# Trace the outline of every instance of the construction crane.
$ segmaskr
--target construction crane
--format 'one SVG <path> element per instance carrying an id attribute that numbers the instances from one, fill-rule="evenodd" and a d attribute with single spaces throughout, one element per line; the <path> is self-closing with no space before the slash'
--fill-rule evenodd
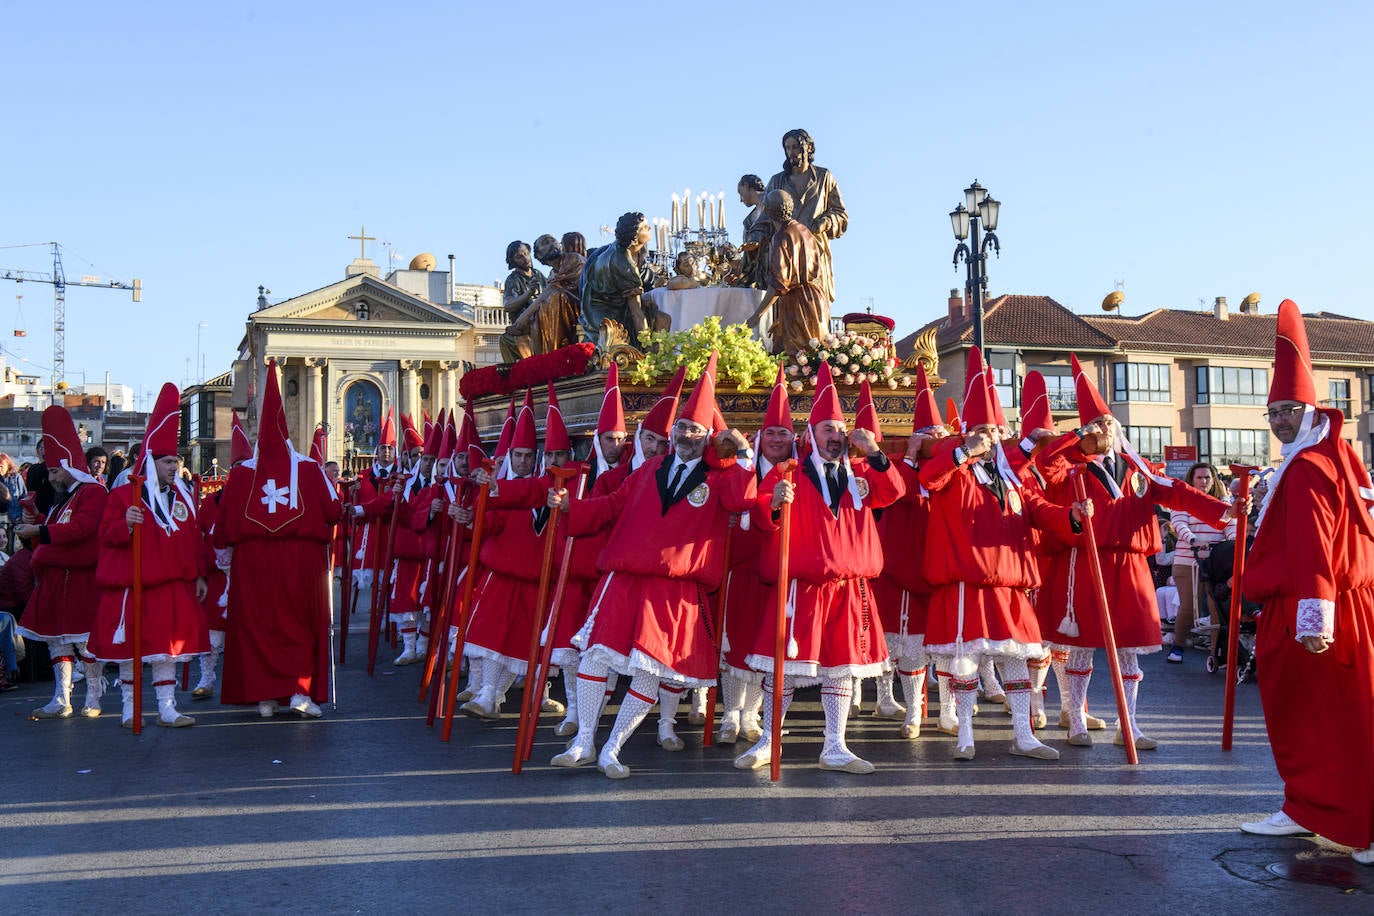
<path id="1" fill-rule="evenodd" d="M 61 246 L 55 242 L 50 242 L 53 259 L 53 270 L 51 274 L 20 270 L 0 269 L 0 278 L 20 282 L 34 282 L 50 284 L 54 287 L 53 356 L 51 380 L 53 402 L 57 403 L 61 395 L 59 390 L 65 386 L 65 291 L 68 286 L 129 290 L 135 303 L 141 302 L 142 284 L 138 278 L 133 278 L 131 285 L 115 280 L 103 281 L 96 277 L 86 276 L 74 281 L 66 278 L 61 257 Z"/>

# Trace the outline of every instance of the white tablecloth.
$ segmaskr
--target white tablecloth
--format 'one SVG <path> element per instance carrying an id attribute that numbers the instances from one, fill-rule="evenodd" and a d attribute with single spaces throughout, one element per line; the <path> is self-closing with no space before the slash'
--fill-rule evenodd
<path id="1" fill-rule="evenodd" d="M 764 291 L 750 288 L 710 287 L 680 290 L 671 290 L 660 287 L 647 292 L 645 298 L 672 318 L 672 331 L 680 331 L 697 324 L 710 315 L 721 315 L 722 325 L 745 323 L 757 308 L 765 295 Z M 756 325 L 753 329 L 757 336 L 760 332 Z"/>

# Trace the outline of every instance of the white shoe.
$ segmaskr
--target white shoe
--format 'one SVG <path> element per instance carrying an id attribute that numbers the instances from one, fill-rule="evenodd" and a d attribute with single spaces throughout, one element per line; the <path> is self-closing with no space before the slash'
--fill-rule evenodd
<path id="1" fill-rule="evenodd" d="M 707 691 L 702 689 L 693 689 L 688 717 L 689 724 L 698 726 L 706 724 Z"/>
<path id="2" fill-rule="evenodd" d="M 889 706 L 885 706 L 880 702 L 875 706 L 872 716 L 878 718 L 900 721 L 904 719 L 906 714 L 906 708 L 900 704 L 896 704 Z"/>
<path id="3" fill-rule="evenodd" d="M 952 759 L 969 761 L 975 759 L 975 749 L 973 744 L 965 746 L 953 746 L 950 750 L 950 755 Z"/>
<path id="4" fill-rule="evenodd" d="M 745 712 L 741 718 L 739 736 L 747 741 L 757 742 L 763 735 L 760 715 L 750 712 Z"/>
<path id="5" fill-rule="evenodd" d="M 1281 810 L 1260 821 L 1240 824 L 1241 831 L 1250 834 L 1268 836 L 1288 836 L 1309 835 L 1313 833 L 1298 824 Z"/>
<path id="6" fill-rule="evenodd" d="M 69 705 L 61 705 L 55 699 L 48 704 L 33 710 L 30 716 L 35 719 L 63 719 L 72 716 L 72 707 Z"/>
<path id="7" fill-rule="evenodd" d="M 753 747 L 735 759 L 733 764 L 735 768 L 745 770 L 755 770 L 767 766 L 772 762 L 771 744 L 761 744 Z"/>
<path id="8" fill-rule="evenodd" d="M 671 722 L 661 722 L 658 727 L 658 744 L 664 749 L 668 751 L 681 751 L 685 746 L 683 740 L 677 735 Z"/>
<path id="9" fill-rule="evenodd" d="M 919 737 L 921 732 L 921 720 L 919 716 L 908 716 L 903 722 L 899 729 L 899 734 L 902 738 L 911 739 L 915 739 Z"/>
<path id="10" fill-rule="evenodd" d="M 736 714 L 727 712 L 723 717 L 720 725 L 715 734 L 715 742 L 721 744 L 732 744 L 737 742 L 740 735 L 741 726 L 740 717 Z"/>
<path id="11" fill-rule="evenodd" d="M 100 716 L 102 711 L 98 698 L 93 701 L 89 697 L 85 704 L 80 711 L 80 716 L 88 718 L 95 718 Z"/>
<path id="12" fill-rule="evenodd" d="M 291 696 L 290 708 L 304 718 L 318 718 L 322 717 L 322 709 L 307 696 L 300 694 Z"/>
<path id="13" fill-rule="evenodd" d="M 475 717 L 491 721 L 500 719 L 499 704 L 490 704 L 486 701 L 484 693 L 480 693 L 475 697 L 464 704 L 459 708 L 464 712 Z"/>
<path id="14" fill-rule="evenodd" d="M 542 700 L 540 710 L 541 714 L 559 715 L 563 715 L 566 711 L 564 704 L 556 700 L 547 697 Z"/>
<path id="15" fill-rule="evenodd" d="M 565 719 L 556 726 L 555 731 L 556 736 L 561 737 L 571 737 L 577 733 L 578 727 L 577 720 Z"/>
<path id="16" fill-rule="evenodd" d="M 180 728 L 194 726 L 196 719 L 185 715 L 174 709 L 171 709 L 171 719 L 160 713 L 156 721 L 158 726 L 173 728 Z"/>
<path id="17" fill-rule="evenodd" d="M 1374 865 L 1374 844 L 1368 848 L 1363 850 L 1354 850 L 1351 857 L 1358 863 L 1366 865 Z"/>
<path id="18" fill-rule="evenodd" d="M 1043 760 L 1058 760 L 1060 755 L 1056 750 L 1044 744 L 1033 737 L 1028 744 L 1023 745 L 1014 739 L 1009 752 L 1014 756 L 1020 756 Z"/>
<path id="19" fill-rule="evenodd" d="M 583 747 L 572 741 L 563 752 L 551 758 L 551 765 L 559 767 L 578 767 L 594 761 L 597 757 L 595 748 Z"/>
<path id="20" fill-rule="evenodd" d="M 866 775 L 874 772 L 875 768 L 872 763 L 857 756 L 846 748 L 841 747 L 821 754 L 819 758 L 819 767 L 824 770 L 845 772 L 858 775 Z"/>
<path id="21" fill-rule="evenodd" d="M 406 666 L 414 664 L 421 660 L 422 656 L 418 655 L 414 648 L 406 648 L 401 654 L 394 659 L 393 666 Z"/>
<path id="22" fill-rule="evenodd" d="M 279 708 L 279 703 L 275 700 L 267 700 L 259 702 L 258 707 L 259 715 L 264 718 L 270 718 L 276 715 Z"/>
<path id="23" fill-rule="evenodd" d="M 630 768 L 620 762 L 617 756 L 603 749 L 597 760 L 597 769 L 611 779 L 627 779 L 631 774 Z"/>

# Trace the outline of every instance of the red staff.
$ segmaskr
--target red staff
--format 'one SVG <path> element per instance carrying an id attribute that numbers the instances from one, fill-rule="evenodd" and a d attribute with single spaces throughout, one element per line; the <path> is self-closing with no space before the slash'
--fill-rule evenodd
<path id="1" fill-rule="evenodd" d="M 1094 528 L 1090 519 L 1085 515 L 1082 521 L 1091 576 L 1100 613 L 1100 619 L 1109 665 L 1109 669 L 1116 697 L 1121 731 L 1125 745 L 1128 762 L 1133 765 L 1138 764 L 1138 757 L 1134 736 L 1134 727 L 1127 705 L 1112 623 L 1108 609 L 1107 599 Z M 1081 468 L 1074 470 L 1073 479 L 1076 501 L 1086 504 L 1087 496 Z"/>
<path id="2" fill-rule="evenodd" d="M 1236 677 L 1238 670 L 1237 659 L 1241 612 L 1243 603 L 1242 588 L 1247 533 L 1250 474 L 1259 469 L 1253 466 L 1232 464 L 1230 470 L 1233 476 L 1239 480 L 1239 490 L 1235 508 L 1237 530 L 1234 550 L 1226 661 L 1228 666 L 1226 676 L 1222 741 L 1222 749 L 1229 752 L 1232 747 Z"/>
<path id="3" fill-rule="evenodd" d="M 133 710 L 132 731 L 135 736 L 140 735 L 142 728 L 142 668 L 143 664 L 142 637 L 143 586 L 142 577 L 142 522 L 132 524 L 131 536 L 132 556 L 132 586 L 131 590 L 132 636 Z M 132 473 L 129 479 L 132 486 L 132 492 L 139 501 L 143 501 L 144 476 Z"/>
<path id="4" fill-rule="evenodd" d="M 426 594 L 431 602 L 431 636 L 426 654 L 417 702 L 424 702 L 432 681 L 436 654 L 441 632 L 445 637 L 451 610 L 449 604 L 455 567 L 463 536 L 464 530 L 452 524 L 446 504 L 444 510 L 436 520 L 439 526 L 438 549 L 431 565 L 430 585 L 426 585 Z M 464 502 L 467 480 L 458 480 L 454 487 L 454 503 L 460 505 Z"/>
<path id="5" fill-rule="evenodd" d="M 780 781 L 784 669 L 787 641 L 787 603 L 789 580 L 790 521 L 791 501 L 781 504 L 779 529 L 776 616 L 776 626 L 775 633 L 771 731 L 770 738 L 772 749 L 770 776 L 772 781 Z M 779 471 L 783 480 L 791 484 L 793 472 L 796 466 L 796 459 L 788 459 L 775 466 Z"/>
<path id="6" fill-rule="evenodd" d="M 435 596 L 437 612 L 432 614 L 430 642 L 418 700 L 424 701 L 428 693 L 426 723 L 431 728 L 439 709 L 439 700 L 442 695 L 443 667 L 446 662 L 449 630 L 452 622 L 459 562 L 468 529 L 444 519 L 448 529 L 443 573 L 439 593 Z M 464 506 L 469 500 L 470 480 L 462 479 L 456 488 L 454 505 Z M 446 661 L 440 661 L 440 651 Z M 440 673 L 435 677 L 436 665 Z"/>
<path id="7" fill-rule="evenodd" d="M 727 530 L 723 543 L 724 571 L 719 590 L 712 620 L 714 639 L 718 669 L 721 663 L 721 654 L 724 649 L 724 630 L 730 580 L 731 556 L 734 527 L 733 523 Z M 705 729 L 702 738 L 702 747 L 711 747 L 713 743 L 713 731 L 717 700 L 718 681 L 712 683 L 707 692 Z"/>
<path id="8" fill-rule="evenodd" d="M 357 479 L 346 485 L 343 504 L 344 528 L 344 544 L 340 591 L 340 629 L 338 643 L 338 660 L 340 664 L 346 664 L 346 648 L 349 626 L 356 602 L 356 593 L 353 588 L 352 576 L 353 548 L 353 539 L 355 530 L 354 499 L 358 485 Z"/>
<path id="9" fill-rule="evenodd" d="M 479 488 L 474 512 L 472 537 L 467 570 L 461 600 L 457 608 L 457 627 L 453 663 L 449 669 L 447 686 L 444 692 L 444 723 L 440 740 L 447 742 L 451 736 L 468 617 L 474 592 L 487 503 L 490 490 L 489 486 L 484 485 Z M 482 466 L 490 471 L 491 461 L 484 461 Z"/>
<path id="10" fill-rule="evenodd" d="M 531 749 L 542 700 L 544 679 L 537 676 L 543 654 L 551 654 L 553 638 L 553 623 L 551 615 L 546 653 L 541 653 L 539 639 L 544 610 L 547 605 L 558 521 L 562 506 L 550 509 L 543 532 L 543 554 L 527 656 L 526 677 L 513 760 L 512 773 L 519 774 L 527 755 L 525 751 L 527 743 Z M 566 490 L 566 481 L 578 476 L 578 494 L 580 498 L 586 467 L 579 466 L 574 468 L 552 467 L 548 469 L 555 490 Z M 565 566 L 560 572 L 560 598 L 567 571 L 566 560 L 570 558 L 571 539 L 565 547 Z"/>
<path id="11" fill-rule="evenodd" d="M 392 484 L 393 492 L 392 512 L 385 542 L 374 552 L 373 585 L 371 598 L 367 674 L 372 676 L 374 669 L 381 631 L 381 623 L 389 604 L 389 590 L 383 580 L 389 577 L 400 510 L 403 500 L 396 482 L 403 480 L 398 475 Z"/>

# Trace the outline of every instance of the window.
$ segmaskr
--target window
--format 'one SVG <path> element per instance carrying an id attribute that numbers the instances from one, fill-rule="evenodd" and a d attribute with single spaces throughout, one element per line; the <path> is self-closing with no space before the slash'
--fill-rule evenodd
<path id="1" fill-rule="evenodd" d="M 1171 439 L 1172 429 L 1168 427 L 1156 427 L 1128 426 L 1123 428 L 1125 436 L 1146 459 L 1159 462 L 1164 460 L 1164 448 L 1171 445 Z"/>
<path id="2" fill-rule="evenodd" d="M 1346 418 L 1352 418 L 1351 405 L 1351 396 L 1350 381 L 1346 379 L 1334 379 L 1329 381 L 1328 391 L 1329 395 L 1328 405 L 1334 409 L 1340 410 Z"/>
<path id="3" fill-rule="evenodd" d="M 1171 400 L 1170 391 L 1170 364 L 1114 363 L 1114 368 L 1113 401 L 1138 401 L 1167 403 Z"/>
<path id="4" fill-rule="evenodd" d="M 1269 371 L 1265 368 L 1250 368 L 1207 366 L 1196 367 L 1197 392 L 1197 404 L 1242 405 L 1255 405 L 1262 406 L 1266 404 L 1269 384 Z"/>
<path id="5" fill-rule="evenodd" d="M 1246 464 L 1264 467 L 1269 465 L 1270 434 L 1268 430 L 1238 429 L 1198 429 L 1198 446 L 1199 460 L 1209 462 L 1221 469 L 1232 463 Z"/>
<path id="6" fill-rule="evenodd" d="M 1001 353 L 991 352 L 986 355 L 992 371 L 992 378 L 1000 403 L 1004 409 L 1014 408 L 1018 405 L 1020 384 L 1016 374 L 1016 354 L 1012 352 Z"/>
<path id="7" fill-rule="evenodd" d="M 193 408 L 193 403 L 189 401 L 181 407 L 180 445 L 184 447 L 189 441 L 198 437 L 198 420 L 197 413 Z"/>
<path id="8" fill-rule="evenodd" d="M 1374 372 L 1366 376 L 1366 388 L 1367 392 L 1366 405 L 1366 410 L 1374 411 Z"/>
<path id="9" fill-rule="evenodd" d="M 1070 368 L 1062 366 L 1035 366 L 1030 368 L 1038 372 L 1044 377 L 1049 403 L 1052 411 L 1077 411 L 1076 390 Z"/>
<path id="10" fill-rule="evenodd" d="M 215 411 L 214 396 L 211 392 L 203 392 L 198 395 L 197 399 L 200 415 L 199 420 L 200 438 L 212 439 L 216 436 L 214 409 Z"/>

